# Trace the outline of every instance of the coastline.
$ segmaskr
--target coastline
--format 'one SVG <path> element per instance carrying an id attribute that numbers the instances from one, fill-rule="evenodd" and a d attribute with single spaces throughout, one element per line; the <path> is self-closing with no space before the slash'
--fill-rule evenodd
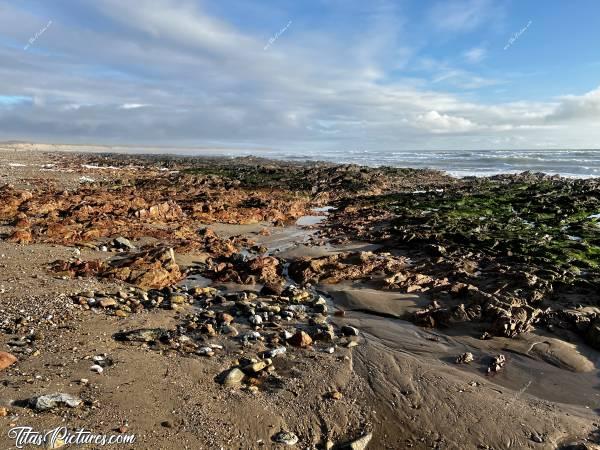
<path id="1" fill-rule="evenodd" d="M 478 447 L 559 448 L 573 442 L 593 442 L 600 399 L 596 393 L 600 355 L 595 339 L 597 242 L 589 218 L 598 182 L 527 174 L 473 180 L 453 178 L 435 170 L 361 167 L 320 162 L 295 162 L 248 158 L 231 159 L 176 156 L 0 150 L 2 289 L 2 350 L 16 355 L 19 362 L 1 371 L 0 406 L 8 411 L 1 421 L 51 430 L 59 420 L 100 433 L 122 428 L 138 435 L 138 443 L 166 448 L 201 447 L 283 448 L 275 440 L 278 432 L 293 432 L 303 446 L 344 448 L 346 442 L 369 437 L 370 448 Z M 23 401 L 53 391 L 63 391 L 83 399 L 81 407 L 38 412 Z M 506 366 L 488 373 L 492 358 L 501 353 L 507 357 Z M 550 236 L 557 245 L 530 231 L 532 220 Z M 566 224 L 574 228 L 583 242 L 568 243 Z M 104 361 L 102 374 L 89 371 L 96 356 Z M 454 363 L 465 351 L 474 354 L 471 364 Z M 558 207 L 568 220 L 546 216 Z M 237 375 L 241 380 L 225 385 L 223 377 Z M 285 354 L 265 355 L 283 346 Z"/>
<path id="2" fill-rule="evenodd" d="M 355 151 L 339 152 L 334 151 L 310 152 L 293 152 L 267 148 L 243 148 L 144 146 L 134 145 L 55 144 L 48 144 L 21 142 L 0 142 L 0 148 L 19 150 L 130 154 L 135 155 L 160 155 L 187 158 L 199 157 L 235 159 L 247 157 L 277 161 L 304 163 L 353 164 L 374 168 L 383 167 L 390 167 L 437 170 L 457 178 L 472 177 L 483 177 L 506 174 L 516 174 L 524 172 L 542 173 L 552 176 L 556 175 L 568 178 L 591 178 L 600 177 L 600 149 L 556 149 L 482 150 L 450 150 L 442 151 L 430 150 L 416 151 L 412 150 L 384 152 Z"/>

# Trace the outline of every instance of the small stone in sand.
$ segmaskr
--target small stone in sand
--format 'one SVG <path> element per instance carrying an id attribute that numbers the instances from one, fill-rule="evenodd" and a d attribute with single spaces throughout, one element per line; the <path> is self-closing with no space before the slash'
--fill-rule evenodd
<path id="1" fill-rule="evenodd" d="M 462 354 L 457 357 L 455 362 L 458 364 L 468 364 L 473 361 L 474 361 L 474 357 L 472 353 L 471 352 L 467 352 Z"/>
<path id="2" fill-rule="evenodd" d="M 295 433 L 283 431 L 274 435 L 272 439 L 274 442 L 290 446 L 292 446 L 296 445 L 299 439 L 298 438 Z"/>
<path id="3" fill-rule="evenodd" d="M 289 339 L 289 343 L 294 346 L 304 348 L 310 346 L 312 343 L 312 339 L 306 332 L 302 331 L 298 331 Z"/>
<path id="4" fill-rule="evenodd" d="M 13 364 L 17 362 L 17 358 L 13 355 L 9 353 L 5 352 L 0 352 L 0 370 L 6 369 L 7 368 Z"/>

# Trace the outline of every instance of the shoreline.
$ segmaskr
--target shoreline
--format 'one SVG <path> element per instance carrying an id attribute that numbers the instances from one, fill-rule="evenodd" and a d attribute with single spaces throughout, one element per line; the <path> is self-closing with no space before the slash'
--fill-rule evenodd
<path id="1" fill-rule="evenodd" d="M 272 149 L 242 149 L 207 147 L 182 147 L 123 145 L 53 144 L 8 141 L 0 143 L 0 149 L 8 151 L 15 150 L 33 151 L 40 152 L 51 151 L 56 152 L 127 155 L 142 157 L 189 158 L 219 158 L 228 159 L 251 158 L 276 162 L 304 164 L 354 164 L 375 169 L 388 167 L 421 170 L 436 170 L 458 179 L 474 177 L 483 178 L 506 174 L 539 173 L 549 176 L 558 176 L 569 179 L 591 179 L 600 177 L 600 173 L 596 174 L 589 174 L 573 173 L 566 170 L 558 171 L 549 169 L 545 170 L 517 169 L 475 169 L 432 167 L 426 167 L 418 165 L 412 166 L 405 164 L 389 164 L 384 162 L 371 164 L 367 164 L 363 161 L 356 161 L 340 162 L 338 157 L 327 159 L 323 159 L 317 156 L 296 157 L 290 155 L 279 158 L 269 153 L 282 153 Z M 554 152 L 563 153 L 569 150 L 538 149 L 522 151 L 538 153 Z M 468 153 L 474 151 L 452 150 L 441 153 Z M 597 152 L 600 156 L 600 149 L 580 149 L 581 152 Z M 436 154 L 441 152 L 436 150 L 425 150 L 424 153 Z M 419 153 L 414 151 L 405 151 L 406 154 Z M 518 152 L 516 149 L 509 152 Z"/>
<path id="2" fill-rule="evenodd" d="M 0 371 L 0 407 L 6 411 L 2 424 L 52 430 L 59 421 L 97 433 L 134 433 L 140 448 L 151 445 L 163 448 L 284 448 L 277 440 L 295 436 L 301 447 L 342 448 L 349 442 L 368 441 L 368 448 L 503 447 L 508 440 L 518 448 L 561 448 L 573 443 L 596 443 L 600 338 L 596 320 L 600 313 L 593 293 L 597 284 L 595 219 L 585 217 L 596 205 L 597 181 L 522 175 L 471 180 L 455 179 L 437 171 L 278 161 L 255 158 L 226 159 L 46 152 L 0 153 L 0 307 L 3 311 L 0 351 L 11 353 L 19 360 Z M 28 400 L 58 392 L 76 396 L 82 404 L 39 411 Z M 554 241 L 532 232 L 532 222 Z M 468 352 L 471 362 L 456 363 Z M 7 449 L 12 445 L 3 435 L 0 440 Z"/>

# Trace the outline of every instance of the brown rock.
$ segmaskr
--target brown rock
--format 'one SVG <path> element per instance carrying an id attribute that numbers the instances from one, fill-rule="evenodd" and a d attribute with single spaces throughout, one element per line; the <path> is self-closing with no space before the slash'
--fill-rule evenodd
<path id="1" fill-rule="evenodd" d="M 111 298 L 107 298 L 100 300 L 100 302 L 99 303 L 101 307 L 106 308 L 112 307 L 117 305 L 117 303 L 115 299 Z"/>
<path id="2" fill-rule="evenodd" d="M 313 343 L 312 339 L 306 332 L 302 331 L 298 331 L 287 341 L 292 345 L 298 347 L 304 348 L 309 346 Z"/>
<path id="3" fill-rule="evenodd" d="M 4 352 L 0 352 L 0 370 L 3 370 L 7 368 L 13 364 L 17 362 L 17 358 L 13 355 L 9 353 Z"/>
<path id="4" fill-rule="evenodd" d="M 31 232 L 27 229 L 16 229 L 7 239 L 8 242 L 12 242 L 20 244 L 27 244 L 31 242 L 32 240 L 32 236 Z"/>

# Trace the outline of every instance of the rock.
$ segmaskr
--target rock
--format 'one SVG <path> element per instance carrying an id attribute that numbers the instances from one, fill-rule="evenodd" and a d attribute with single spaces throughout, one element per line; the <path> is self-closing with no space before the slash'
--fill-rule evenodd
<path id="1" fill-rule="evenodd" d="M 368 433 L 355 440 L 340 446 L 340 449 L 349 450 L 365 450 L 367 447 L 373 436 L 372 433 Z"/>
<path id="2" fill-rule="evenodd" d="M 279 355 L 285 354 L 287 350 L 286 347 L 281 346 L 274 349 L 269 350 L 263 353 L 263 357 L 267 358 L 271 358 L 275 357 Z"/>
<path id="3" fill-rule="evenodd" d="M 456 364 L 468 364 L 473 361 L 474 361 L 474 357 L 472 353 L 468 352 L 467 352 L 460 355 L 456 358 Z"/>
<path id="4" fill-rule="evenodd" d="M 249 322 L 254 325 L 259 325 L 263 323 L 263 320 L 261 316 L 256 314 L 254 315 L 253 315 L 249 318 Z"/>
<path id="5" fill-rule="evenodd" d="M 280 296 L 282 293 L 284 289 L 285 285 L 285 283 L 279 282 L 269 282 L 264 285 L 260 292 L 260 296 L 275 295 Z"/>
<path id="6" fill-rule="evenodd" d="M 299 330 L 288 340 L 289 343 L 294 346 L 304 348 L 309 346 L 313 343 L 312 339 L 306 332 Z"/>
<path id="7" fill-rule="evenodd" d="M 491 373 L 495 373 L 503 369 L 506 363 L 506 359 L 504 355 L 500 354 L 499 354 L 492 358 L 492 359 L 487 370 L 488 374 Z"/>
<path id="8" fill-rule="evenodd" d="M 358 336 L 359 334 L 359 330 L 356 328 L 351 326 L 345 325 L 341 327 L 341 331 L 344 336 Z"/>
<path id="9" fill-rule="evenodd" d="M 112 245 L 117 248 L 120 248 L 126 250 L 131 250 L 136 248 L 129 240 L 123 237 L 117 237 L 112 241 Z"/>
<path id="10" fill-rule="evenodd" d="M 271 363 L 270 359 L 265 359 L 267 360 L 260 361 L 247 365 L 243 367 L 242 371 L 246 373 L 253 374 L 257 373 L 263 370 L 268 367 Z"/>
<path id="11" fill-rule="evenodd" d="M 214 355 L 214 351 L 213 348 L 209 347 L 200 347 L 195 353 L 201 356 L 209 356 L 209 357 Z"/>
<path id="12" fill-rule="evenodd" d="M 187 298 L 183 295 L 172 295 L 170 298 L 170 302 L 173 304 L 183 304 L 187 303 Z"/>
<path id="13" fill-rule="evenodd" d="M 99 365 L 94 365 L 90 367 L 90 370 L 99 374 L 103 373 L 103 367 L 102 367 Z"/>
<path id="14" fill-rule="evenodd" d="M 164 247 L 157 247 L 127 256 L 129 257 L 110 260 L 110 267 L 102 272 L 103 276 L 111 277 L 134 284 L 143 289 L 160 289 L 175 284 L 184 277 L 181 271 L 175 260 L 174 252 L 172 248 Z"/>
<path id="15" fill-rule="evenodd" d="M 343 394 L 341 392 L 337 391 L 333 391 L 326 394 L 326 397 L 335 400 L 339 400 L 343 398 Z"/>
<path id="16" fill-rule="evenodd" d="M 317 313 L 327 313 L 327 306 L 324 304 L 315 304 L 313 307 L 314 311 Z"/>
<path id="17" fill-rule="evenodd" d="M 543 443 L 544 441 L 544 439 L 542 435 L 534 431 L 534 432 L 531 433 L 531 435 L 530 439 L 534 442 L 539 443 Z"/>
<path id="18" fill-rule="evenodd" d="M 13 355 L 9 353 L 5 352 L 0 352 L 0 370 L 3 370 L 7 368 L 13 364 L 17 362 L 17 358 Z"/>
<path id="19" fill-rule="evenodd" d="M 101 307 L 106 308 L 112 307 L 117 305 L 117 303 L 115 299 L 111 298 L 104 298 L 97 303 L 99 303 Z"/>
<path id="20" fill-rule="evenodd" d="M 143 329 L 133 330 L 128 332 L 118 333 L 115 335 L 115 339 L 120 340 L 128 341 L 147 342 L 152 342 L 162 340 L 168 338 L 169 334 L 167 330 L 159 328 L 155 328 L 151 329 Z"/>
<path id="21" fill-rule="evenodd" d="M 222 384 L 226 386 L 234 386 L 240 384 L 243 380 L 245 375 L 241 370 L 237 368 L 233 368 L 224 376 Z"/>
<path id="22" fill-rule="evenodd" d="M 281 431 L 273 436 L 272 439 L 275 443 L 283 444 L 289 446 L 293 446 L 297 444 L 299 440 L 296 434 L 289 432 L 285 431 Z"/>
<path id="23" fill-rule="evenodd" d="M 595 349 L 600 351 L 600 321 L 596 319 L 590 326 L 585 336 L 586 343 Z"/>
<path id="24" fill-rule="evenodd" d="M 43 411 L 62 406 L 67 406 L 71 408 L 74 408 L 78 406 L 82 403 L 82 400 L 69 394 L 57 393 L 53 394 L 41 396 L 30 399 L 29 403 L 32 408 L 39 411 Z"/>
<path id="25" fill-rule="evenodd" d="M 217 320 L 222 323 L 226 325 L 228 325 L 234 321 L 234 317 L 232 315 L 222 312 L 217 315 Z"/>

